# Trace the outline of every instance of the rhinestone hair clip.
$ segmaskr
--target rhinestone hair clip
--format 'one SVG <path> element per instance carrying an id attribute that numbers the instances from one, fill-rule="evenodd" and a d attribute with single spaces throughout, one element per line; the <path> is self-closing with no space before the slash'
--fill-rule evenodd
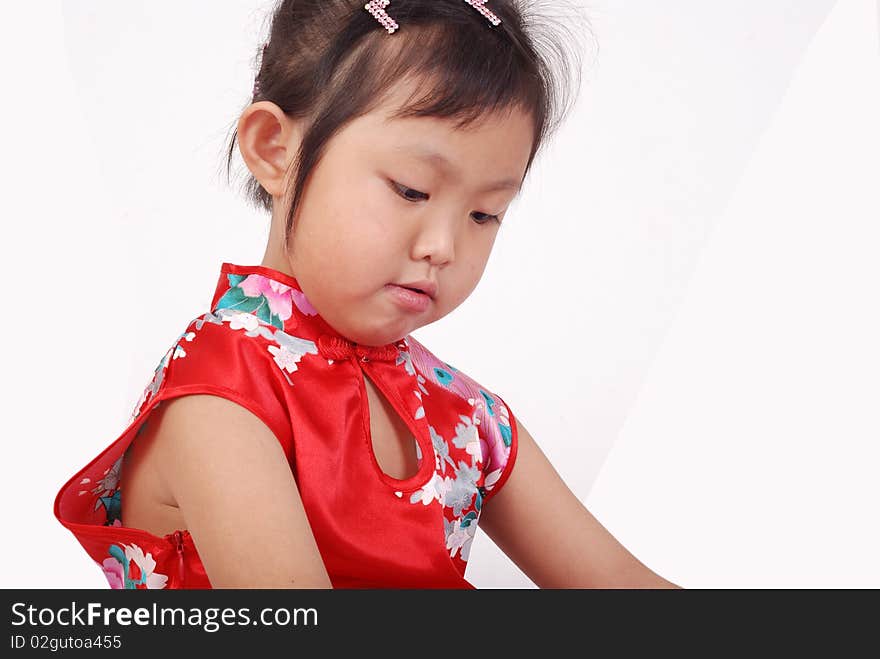
<path id="1" fill-rule="evenodd" d="M 364 6 L 365 10 L 375 17 L 380 24 L 386 29 L 389 34 L 395 32 L 399 26 L 394 19 L 389 16 L 385 10 L 391 0 L 372 0 Z M 488 19 L 491 24 L 496 26 L 501 23 L 500 19 L 491 11 L 485 7 L 486 0 L 463 0 L 468 4 L 478 11 L 482 15 Z"/>

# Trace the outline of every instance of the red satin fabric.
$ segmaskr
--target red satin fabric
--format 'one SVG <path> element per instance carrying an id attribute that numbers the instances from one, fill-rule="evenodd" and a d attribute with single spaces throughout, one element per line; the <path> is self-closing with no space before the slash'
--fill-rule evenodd
<path id="1" fill-rule="evenodd" d="M 321 554 L 334 588 L 474 588 L 465 578 L 466 560 L 482 507 L 498 491 L 511 472 L 517 448 L 515 419 L 501 398 L 435 356 L 411 336 L 381 347 L 355 345 L 337 333 L 311 306 L 294 278 L 270 268 L 223 263 L 209 312 L 193 320 L 163 357 L 122 435 L 63 485 L 55 500 L 55 516 L 73 534 L 115 588 L 211 588 L 190 532 L 184 529 L 162 537 L 125 525 L 120 514 L 122 456 L 147 418 L 165 400 L 194 393 L 211 394 L 230 399 L 253 412 L 274 432 L 288 459 Z M 420 449 L 419 470 L 411 477 L 400 481 L 382 472 L 372 451 L 364 376 L 369 377 L 409 427 Z"/>

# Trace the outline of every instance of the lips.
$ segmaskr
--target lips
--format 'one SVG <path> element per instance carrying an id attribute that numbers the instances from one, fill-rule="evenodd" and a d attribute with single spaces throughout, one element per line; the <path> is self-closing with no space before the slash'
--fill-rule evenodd
<path id="1" fill-rule="evenodd" d="M 419 292 L 413 287 L 405 287 L 401 285 L 393 284 L 389 284 L 386 288 L 390 291 L 393 300 L 403 309 L 409 312 L 424 313 L 432 303 L 432 298 L 425 293 Z"/>
<path id="2" fill-rule="evenodd" d="M 406 283 L 394 284 L 397 286 L 418 292 L 427 296 L 433 299 L 436 297 L 437 291 L 437 285 L 433 281 L 427 280 L 419 280 Z"/>

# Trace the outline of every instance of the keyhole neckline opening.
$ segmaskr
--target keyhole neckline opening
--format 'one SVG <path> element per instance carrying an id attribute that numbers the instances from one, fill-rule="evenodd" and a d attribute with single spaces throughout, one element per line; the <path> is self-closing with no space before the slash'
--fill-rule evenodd
<path id="1" fill-rule="evenodd" d="M 367 451 L 374 470 L 381 480 L 395 491 L 413 491 L 421 488 L 432 478 L 435 468 L 433 457 L 433 449 L 425 418 L 415 419 L 414 412 L 407 409 L 395 390 L 390 388 L 372 368 L 373 362 L 359 360 L 361 404 Z M 421 454 L 421 463 L 415 473 L 405 478 L 397 478 L 385 472 L 378 463 L 373 445 L 373 439 L 371 425 L 371 415 L 366 381 L 368 377 L 377 391 L 388 403 L 398 417 L 410 431 Z"/>

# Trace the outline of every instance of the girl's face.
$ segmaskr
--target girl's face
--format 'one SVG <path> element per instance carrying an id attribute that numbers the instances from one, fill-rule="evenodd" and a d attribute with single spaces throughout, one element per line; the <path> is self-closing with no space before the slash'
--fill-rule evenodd
<path id="1" fill-rule="evenodd" d="M 365 346 L 391 343 L 451 312 L 471 294 L 481 277 L 508 206 L 518 192 L 532 146 L 533 132 L 531 117 L 516 110 L 508 115 L 492 115 L 465 130 L 455 130 L 450 121 L 432 118 L 386 119 L 387 112 L 403 101 L 408 90 L 400 88 L 377 110 L 350 122 L 328 142 L 326 152 L 308 180 L 294 225 L 286 261 L 272 266 L 292 274 L 321 316 L 342 335 Z M 432 297 L 418 295 L 411 305 L 398 285 L 428 281 L 437 287 Z"/>

